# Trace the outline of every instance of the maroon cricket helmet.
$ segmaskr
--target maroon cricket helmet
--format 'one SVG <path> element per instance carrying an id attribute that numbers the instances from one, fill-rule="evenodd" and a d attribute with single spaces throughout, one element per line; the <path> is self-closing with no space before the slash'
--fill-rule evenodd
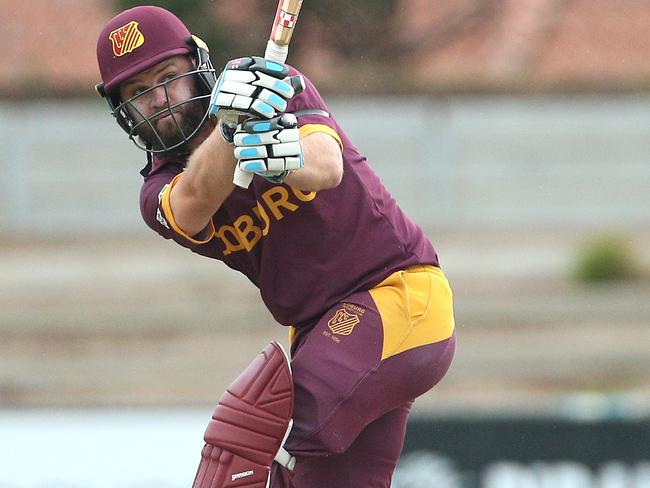
<path id="1" fill-rule="evenodd" d="M 103 90 L 108 94 L 117 88 L 120 83 L 166 59 L 179 54 L 188 54 L 194 51 L 195 47 L 191 45 L 192 35 L 181 20 L 172 13 L 162 8 L 154 6 L 140 6 L 126 10 L 109 21 L 101 31 L 97 44 L 97 57 L 103 85 Z"/>
<path id="2" fill-rule="evenodd" d="M 140 6 L 123 11 L 108 22 L 101 31 L 97 44 L 97 56 L 102 82 L 96 86 L 96 90 L 107 102 L 120 127 L 124 130 L 138 147 L 150 153 L 164 152 L 179 148 L 196 135 L 207 118 L 208 101 L 216 81 L 216 74 L 210 59 L 207 45 L 191 33 L 181 20 L 172 13 L 162 8 L 154 6 Z M 142 93 L 136 95 L 127 100 L 121 100 L 118 87 L 121 83 L 167 59 L 179 55 L 188 55 L 193 59 L 194 69 L 175 78 L 190 76 L 194 78 L 197 94 L 172 107 L 168 98 L 167 107 L 162 111 L 147 117 L 140 113 L 138 118 L 133 115 L 139 113 L 133 104 Z M 182 127 L 175 119 L 181 138 L 172 142 L 165 141 L 155 127 L 155 119 L 166 112 L 170 113 L 181 105 L 199 102 L 203 108 L 203 116 L 194 127 Z M 153 133 L 154 143 L 141 139 L 141 131 L 148 128 Z M 143 92 L 145 93 L 162 86 L 167 94 L 167 80 Z"/>

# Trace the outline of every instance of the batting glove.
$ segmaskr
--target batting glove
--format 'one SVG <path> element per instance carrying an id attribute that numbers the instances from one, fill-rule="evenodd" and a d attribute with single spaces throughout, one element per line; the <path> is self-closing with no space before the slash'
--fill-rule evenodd
<path id="1" fill-rule="evenodd" d="M 245 57 L 228 62 L 218 79 L 211 97 L 209 107 L 209 115 L 214 118 L 235 120 L 237 116 L 245 115 L 260 118 L 270 119 L 284 112 L 287 107 L 287 101 L 303 91 L 305 87 L 304 79 L 299 75 L 288 77 L 289 68 L 285 65 L 259 57 Z"/>
<path id="2" fill-rule="evenodd" d="M 238 160 L 239 167 L 242 171 L 255 173 L 273 182 L 282 182 L 291 171 L 302 168 L 304 164 L 302 150 L 299 140 L 299 131 L 296 116 L 287 113 L 268 120 L 258 119 L 251 119 L 239 125 L 234 135 L 235 156 Z"/>

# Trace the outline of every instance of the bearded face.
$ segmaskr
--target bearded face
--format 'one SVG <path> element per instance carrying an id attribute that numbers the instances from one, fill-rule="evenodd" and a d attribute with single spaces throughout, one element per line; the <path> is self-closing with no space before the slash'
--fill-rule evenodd
<path id="1" fill-rule="evenodd" d="M 154 152 L 165 152 L 171 149 L 183 151 L 189 139 L 198 132 L 205 118 L 207 101 L 205 96 L 201 96 L 197 85 L 198 79 L 191 60 L 186 56 L 176 56 L 160 63 L 152 68 L 129 80 L 120 89 L 121 95 L 125 101 L 122 108 L 128 115 L 133 124 L 131 132 L 133 136 L 137 136 L 142 144 Z"/>
<path id="2" fill-rule="evenodd" d="M 138 110 L 133 118 L 137 125 L 136 133 L 145 144 L 157 152 L 180 144 L 188 139 L 199 127 L 203 121 L 205 112 L 204 105 L 201 100 L 197 98 L 199 94 L 193 86 L 187 87 L 175 87 L 185 81 L 191 81 L 191 75 L 170 82 L 166 85 L 167 89 L 167 100 L 163 107 L 157 107 L 156 112 L 146 117 L 141 116 L 142 110 Z"/>

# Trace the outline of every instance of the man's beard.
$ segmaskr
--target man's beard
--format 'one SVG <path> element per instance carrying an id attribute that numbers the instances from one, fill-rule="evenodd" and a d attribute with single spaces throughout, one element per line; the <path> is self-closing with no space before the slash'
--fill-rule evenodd
<path id="1" fill-rule="evenodd" d="M 183 104 L 173 109 L 173 117 L 167 109 L 159 115 L 149 119 L 151 125 L 145 122 L 137 130 L 138 135 L 146 145 L 156 152 L 165 152 L 169 154 L 187 153 L 187 143 L 192 135 L 198 131 L 205 115 L 205 108 L 202 100 L 194 100 Z M 165 148 L 171 148 L 175 149 L 165 151 Z"/>

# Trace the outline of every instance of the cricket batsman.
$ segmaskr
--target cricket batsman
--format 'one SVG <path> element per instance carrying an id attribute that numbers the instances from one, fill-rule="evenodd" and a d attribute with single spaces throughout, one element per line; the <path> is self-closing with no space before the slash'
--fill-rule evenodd
<path id="1" fill-rule="evenodd" d="M 403 212 L 333 116 L 312 81 L 292 67 L 251 55 L 228 62 L 219 74 L 213 67 L 208 49 L 173 13 L 155 6 L 141 6 L 124 11 L 109 21 L 98 36 L 97 53 L 101 82 L 97 87 L 117 122 L 135 144 L 147 153 L 139 204 L 144 221 L 157 234 L 211 260 L 205 266 L 223 264 L 245 275 L 258 290 L 264 303 L 278 323 L 290 329 L 290 357 L 278 343 L 269 344 L 221 397 L 204 435 L 205 442 L 194 484 L 195 488 L 257 487 L 288 488 L 388 488 L 402 448 L 409 411 L 415 399 L 435 386 L 448 371 L 455 349 L 452 294 L 433 247 L 420 227 Z M 235 168 L 255 176 L 247 189 L 232 183 Z M 392 161 L 408 172 L 408 160 Z M 403 144 L 394 134 L 382 133 L 376 137 L 395 137 L 394 144 Z"/>

